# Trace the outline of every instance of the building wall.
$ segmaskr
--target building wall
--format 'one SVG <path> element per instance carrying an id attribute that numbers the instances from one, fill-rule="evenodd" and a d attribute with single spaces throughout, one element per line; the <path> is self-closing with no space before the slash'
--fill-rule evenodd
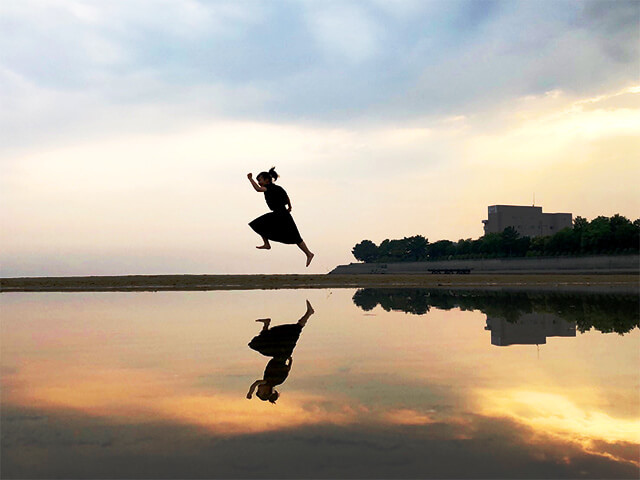
<path id="1" fill-rule="evenodd" d="M 543 233 L 543 235 L 552 235 L 565 228 L 572 228 L 572 214 L 568 213 L 547 213 L 543 215 L 543 225 L 545 229 L 548 233 Z"/>
<path id="2" fill-rule="evenodd" d="M 557 315 L 545 313 L 530 313 L 528 314 L 523 314 L 515 321 L 511 322 L 506 320 L 505 318 L 487 315 L 485 330 L 491 331 L 491 341 L 492 345 L 501 346 L 505 346 L 517 344 L 524 345 L 545 344 L 548 337 L 576 337 L 576 322 L 569 322 Z"/>
<path id="3" fill-rule="evenodd" d="M 636 255 L 600 255 L 598 256 L 535 258 L 511 258 L 467 260 L 453 260 L 414 262 L 364 263 L 352 263 L 348 265 L 340 265 L 329 273 L 335 274 L 428 274 L 430 269 L 446 268 L 461 269 L 471 269 L 473 273 L 579 273 L 640 274 L 640 257 Z"/>
<path id="4" fill-rule="evenodd" d="M 488 207 L 488 219 L 483 221 L 485 234 L 492 233 L 501 233 L 505 228 L 510 227 L 514 228 L 521 236 L 533 237 L 540 236 L 552 235 L 564 228 L 572 226 L 572 213 L 542 213 L 542 207 L 528 206 L 494 205 Z"/>

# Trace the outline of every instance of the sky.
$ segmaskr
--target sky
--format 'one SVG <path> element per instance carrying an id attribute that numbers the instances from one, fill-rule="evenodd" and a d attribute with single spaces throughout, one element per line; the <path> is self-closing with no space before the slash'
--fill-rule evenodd
<path id="1" fill-rule="evenodd" d="M 618 213 L 632 219 L 640 218 L 640 198 L 636 187 L 640 172 L 640 2 L 610 1 L 331 1 L 143 1 L 5 0 L 0 3 L 0 275 L 8 276 L 95 275 L 186 273 L 326 273 L 338 265 L 355 261 L 350 251 L 356 243 L 421 235 L 431 241 L 480 237 L 489 204 L 538 205 L 546 212 L 569 212 L 589 219 Z M 269 252 L 254 249 L 261 240 L 246 224 L 268 210 L 261 194 L 255 193 L 245 176 L 274 166 L 281 175 L 278 183 L 288 192 L 302 237 L 316 256 L 308 269 L 298 248 L 276 243 Z"/>

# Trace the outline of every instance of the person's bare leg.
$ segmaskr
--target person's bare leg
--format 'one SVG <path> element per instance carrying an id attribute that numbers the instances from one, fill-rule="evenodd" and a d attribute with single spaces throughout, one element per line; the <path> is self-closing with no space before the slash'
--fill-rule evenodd
<path id="1" fill-rule="evenodd" d="M 304 241 L 303 241 L 296 245 L 305 253 L 306 257 L 306 266 L 308 267 L 312 260 L 314 256 L 314 254 L 309 250 Z"/>
<path id="2" fill-rule="evenodd" d="M 271 320 L 270 318 L 267 318 L 263 319 L 257 319 L 256 322 L 262 322 L 263 324 L 262 332 L 263 331 L 265 331 L 269 329 L 269 327 Z"/>
<path id="3" fill-rule="evenodd" d="M 263 244 L 263 245 L 255 247 L 258 249 L 267 249 L 267 250 L 271 248 L 269 241 L 266 237 L 262 237 L 264 243 Z"/>
<path id="4" fill-rule="evenodd" d="M 299 319 L 297 323 L 301 326 L 303 327 L 305 326 L 308 319 L 315 311 L 308 300 L 306 301 L 307 309 L 304 315 Z"/>

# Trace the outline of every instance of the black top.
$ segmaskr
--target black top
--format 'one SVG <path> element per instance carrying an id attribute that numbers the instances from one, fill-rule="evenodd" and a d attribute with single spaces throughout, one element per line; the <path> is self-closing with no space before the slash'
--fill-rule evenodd
<path id="1" fill-rule="evenodd" d="M 274 386 L 282 384 L 286 379 L 288 375 L 291 367 L 287 365 L 287 359 L 274 358 L 269 361 L 265 369 L 263 377 L 266 382 L 273 387 Z"/>
<path id="2" fill-rule="evenodd" d="M 281 187 L 272 183 L 265 185 L 266 190 L 264 193 L 266 202 L 269 208 L 273 211 L 280 211 L 287 210 L 285 206 L 289 203 L 289 199 L 287 194 L 285 190 Z"/>

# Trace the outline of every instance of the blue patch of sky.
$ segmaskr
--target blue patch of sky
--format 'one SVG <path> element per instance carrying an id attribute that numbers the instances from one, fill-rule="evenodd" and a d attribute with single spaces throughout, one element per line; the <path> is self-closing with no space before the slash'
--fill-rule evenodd
<path id="1" fill-rule="evenodd" d="M 154 69 L 163 79 L 182 84 L 190 84 L 228 82 L 234 84 L 267 81 L 291 74 L 311 64 L 313 57 L 309 55 L 311 40 L 308 33 L 297 20 L 295 12 L 281 8 L 268 10 L 261 21 L 240 26 L 231 35 L 214 32 L 200 36 L 188 37 L 154 29 L 138 33 L 134 47 L 137 67 Z"/>
<path id="2" fill-rule="evenodd" d="M 69 25 L 71 18 L 64 12 L 52 9 L 47 9 L 46 16 L 47 22 L 41 21 L 40 16 L 45 14 L 40 12 L 36 21 L 23 21 L 24 19 L 5 14 L 0 16 L 0 60 L 3 67 L 20 75 L 32 82 L 42 86 L 60 89 L 71 89 L 80 87 L 86 82 L 85 77 L 77 66 L 86 64 L 88 59 L 83 58 L 82 52 L 78 47 L 77 31 Z"/>
<path id="3" fill-rule="evenodd" d="M 640 2 L 511 2 L 492 0 L 460 0 L 444 2 L 423 2 L 409 15 L 395 15 L 374 2 L 336 2 L 332 5 L 352 5 L 374 28 L 374 50 L 370 55 L 355 59 L 323 47 L 306 20 L 326 3 L 276 2 L 259 3 L 258 14 L 247 17 L 221 16 L 224 26 L 187 32 L 170 28 L 166 20 L 147 22 L 129 11 L 119 24 L 86 24 L 59 8 L 37 13 L 34 17 L 0 16 L 2 64 L 33 82 L 49 88 L 92 92 L 116 103 L 145 103 L 151 101 L 179 101 L 181 94 L 194 86 L 215 85 L 232 91 L 246 87 L 265 93 L 254 102 L 227 102 L 225 114 L 239 116 L 255 115 L 289 119 L 333 120 L 374 114 L 404 116 L 432 113 L 458 114 L 472 103 L 484 104 L 514 95 L 535 94 L 556 88 L 584 90 L 586 86 L 599 87 L 608 82 L 637 78 L 637 20 Z M 596 47 L 585 43 L 583 52 L 570 50 L 576 43 L 563 46 L 566 51 L 555 52 L 555 46 L 572 28 L 594 37 L 613 65 L 593 62 L 588 49 Z M 90 36 L 104 39 L 126 54 L 122 58 L 102 63 L 83 42 Z M 124 79 L 138 74 L 145 76 L 139 83 L 132 82 L 128 93 Z M 201 3 L 215 14 L 217 3 Z"/>
<path id="4" fill-rule="evenodd" d="M 497 0 L 464 0 L 457 3 L 456 13 L 451 22 L 452 29 L 457 32 L 467 32 L 467 34 L 472 34 L 482 27 L 483 24 L 499 14 L 504 4 L 505 3 Z"/>
<path id="5" fill-rule="evenodd" d="M 150 27 L 138 27 L 134 34 L 120 38 L 122 45 L 134 55 L 134 60 L 127 63 L 131 68 L 156 70 L 159 75 L 173 81 L 182 80 L 185 84 L 218 81 L 239 83 L 268 82 L 311 70 L 342 70 L 351 76 L 358 74 L 374 79 L 378 77 L 397 79 L 402 76 L 409 76 L 421 70 L 424 64 L 450 54 L 449 50 L 463 46 L 473 34 L 473 29 L 457 30 L 458 24 L 472 23 L 477 27 L 477 18 L 487 18 L 487 12 L 479 7 L 472 7 L 475 13 L 468 14 L 465 9 L 476 2 L 460 2 L 455 9 L 441 9 L 433 16 L 421 16 L 400 20 L 389 17 L 371 7 L 367 12 L 382 26 L 385 36 L 372 60 L 362 63 L 341 62 L 322 53 L 305 25 L 302 17 L 304 12 L 299 8 L 290 8 L 291 4 L 273 4 L 261 21 L 234 30 L 234 35 L 219 35 L 214 32 L 200 37 L 188 37 Z M 485 6 L 495 2 L 477 2 Z"/>
<path id="6" fill-rule="evenodd" d="M 312 42 L 304 46 L 304 50 L 313 52 L 314 58 L 306 65 L 302 75 L 278 78 L 278 83 L 269 84 L 269 90 L 276 94 L 272 107 L 284 116 L 305 117 L 333 117 L 360 113 L 364 115 L 381 105 L 391 103 L 406 90 L 412 88 L 426 69 L 455 55 L 475 39 L 483 22 L 487 21 L 496 10 L 496 2 L 478 2 L 482 6 L 474 8 L 473 13 L 467 14 L 466 9 L 470 2 L 458 2 L 436 10 L 425 11 L 420 15 L 407 18 L 398 18 L 390 16 L 372 6 L 366 12 L 381 28 L 381 33 L 374 56 L 363 61 L 353 62 L 341 58 L 319 54 L 314 50 Z"/>

